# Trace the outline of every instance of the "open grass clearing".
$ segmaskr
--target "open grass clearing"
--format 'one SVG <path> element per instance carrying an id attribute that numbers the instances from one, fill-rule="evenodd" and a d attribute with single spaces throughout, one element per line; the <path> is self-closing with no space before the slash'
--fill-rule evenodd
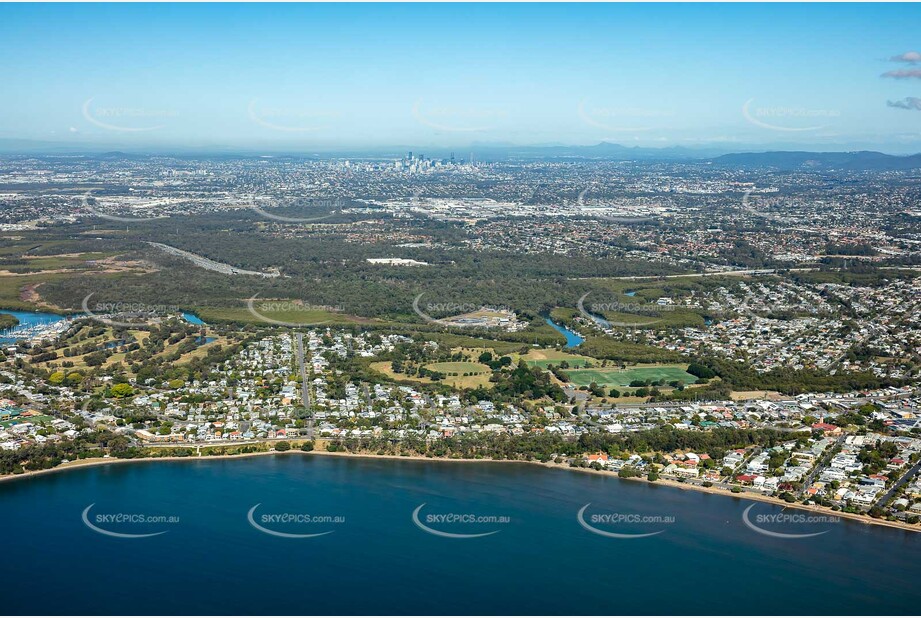
<path id="1" fill-rule="evenodd" d="M 467 376 L 447 376 L 444 380 L 434 381 L 427 377 L 409 376 L 393 371 L 391 362 L 387 361 L 370 363 L 370 368 L 396 381 L 406 381 L 424 384 L 447 384 L 455 388 L 468 389 L 480 387 L 491 388 L 489 380 L 491 372 L 487 366 L 476 363 L 433 363 L 425 366 L 425 368 L 437 371 L 443 371 L 437 367 L 441 365 L 461 365 L 469 367 L 475 366 L 485 368 L 485 372 L 477 375 Z"/>
<path id="2" fill-rule="evenodd" d="M 574 385 L 581 386 L 587 386 L 593 382 L 599 385 L 614 387 L 629 387 L 630 383 L 637 380 L 655 382 L 663 379 L 666 384 L 672 381 L 680 381 L 686 384 L 693 384 L 697 378 L 686 371 L 687 365 L 644 365 L 630 367 L 623 369 L 614 367 L 600 368 L 567 370 L 566 373 Z"/>

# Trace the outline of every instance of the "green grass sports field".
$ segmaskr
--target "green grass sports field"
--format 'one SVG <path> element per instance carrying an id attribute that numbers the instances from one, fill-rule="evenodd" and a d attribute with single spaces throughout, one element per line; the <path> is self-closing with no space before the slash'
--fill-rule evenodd
<path id="1" fill-rule="evenodd" d="M 477 374 L 491 372 L 489 367 L 480 363 L 470 362 L 442 362 L 440 363 L 432 363 L 424 366 L 429 370 L 441 372 L 447 374 L 457 374 L 462 375 L 465 373 L 472 373 Z"/>
<path id="2" fill-rule="evenodd" d="M 594 382 L 600 385 L 625 387 L 635 380 L 647 380 L 654 381 L 663 380 L 667 383 L 671 381 L 679 380 L 687 384 L 693 384 L 697 378 L 685 371 L 686 365 L 663 365 L 659 366 L 635 367 L 623 370 L 615 368 L 600 368 L 567 370 L 566 373 L 574 385 L 584 386 Z"/>

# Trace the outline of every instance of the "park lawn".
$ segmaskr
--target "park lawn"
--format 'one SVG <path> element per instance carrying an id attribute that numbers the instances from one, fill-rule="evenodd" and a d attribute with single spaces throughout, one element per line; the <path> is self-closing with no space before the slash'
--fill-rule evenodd
<path id="1" fill-rule="evenodd" d="M 489 351 L 495 356 L 509 355 L 514 357 L 514 353 L 525 348 L 529 345 L 521 342 L 494 340 L 451 333 L 425 333 L 425 338 L 433 340 L 454 350 L 458 350 L 468 354 L 473 358 L 478 358 L 482 352 Z"/>
<path id="2" fill-rule="evenodd" d="M 186 342 L 186 338 L 175 343 L 165 345 L 162 351 L 152 356 L 150 360 L 157 359 L 161 359 L 166 357 L 174 353 L 178 350 L 180 346 Z"/>
<path id="3" fill-rule="evenodd" d="M 501 353 L 497 350 L 491 347 L 468 347 L 462 346 L 450 348 L 452 353 L 459 353 L 471 359 L 478 359 L 482 353 L 487 352 L 491 353 L 493 360 L 506 356 L 512 359 L 513 364 L 517 364 L 518 359 L 521 355 L 517 352 L 511 350 Z M 515 349 L 520 350 L 522 346 L 518 345 Z M 475 360 L 471 362 L 479 363 Z"/>
<path id="4" fill-rule="evenodd" d="M 12 419 L 6 421 L 0 422 L 0 427 L 7 429 L 17 424 L 21 424 L 27 422 L 37 425 L 45 426 L 49 423 L 55 420 L 53 416 L 47 415 L 39 415 L 35 416 L 22 416 Z"/>
<path id="5" fill-rule="evenodd" d="M 123 352 L 117 352 L 109 357 L 103 365 L 103 367 L 110 367 L 118 363 L 124 363 L 127 353 Z M 133 333 L 136 341 L 143 346 L 144 340 L 151 335 L 146 331 L 129 330 L 128 333 Z M 134 342 L 129 342 L 128 345 L 129 345 Z"/>
<path id="6" fill-rule="evenodd" d="M 491 373 L 491 369 L 486 365 L 476 362 L 471 362 L 461 361 L 459 362 L 443 362 L 427 364 L 425 368 L 447 374 L 480 373 Z"/>
<path id="7" fill-rule="evenodd" d="M 200 345 L 193 350 L 182 355 L 177 362 L 179 364 L 185 363 L 195 358 L 205 357 L 208 353 L 209 349 L 218 345 L 225 346 L 231 343 L 230 339 L 225 336 L 216 336 L 214 341 L 213 341 Z"/>
<path id="8" fill-rule="evenodd" d="M 102 365 L 104 368 L 108 368 L 119 363 L 123 363 L 127 354 L 123 352 L 116 352 L 107 358 L 106 362 Z"/>
<path id="9" fill-rule="evenodd" d="M 56 351 L 60 356 L 56 359 L 35 364 L 38 366 L 43 366 L 49 369 L 61 366 L 62 361 L 71 361 L 74 367 L 62 369 L 71 370 L 85 370 L 89 368 L 84 361 L 84 355 L 80 355 L 68 357 L 64 355 L 65 351 L 91 343 L 97 346 L 96 350 L 102 349 L 105 344 L 115 341 L 112 337 L 113 333 L 112 327 L 108 327 L 105 331 L 99 335 L 69 345 Z M 132 335 L 141 346 L 151 333 L 141 330 L 129 330 L 128 333 Z M 124 360 L 125 353 L 117 352 L 107 359 L 103 366 L 106 367 Z M 75 334 L 75 338 L 89 328 L 85 327 Z"/>
<path id="10" fill-rule="evenodd" d="M 11 265 L 5 268 L 13 272 L 30 272 L 66 269 L 91 269 L 96 267 L 92 262 L 118 255 L 117 253 L 88 252 L 87 253 L 60 255 L 30 255 L 22 257 L 26 264 Z"/>
<path id="11" fill-rule="evenodd" d="M 521 353 L 522 348 L 521 344 L 516 344 L 513 351 L 507 347 L 503 353 L 492 347 L 453 347 L 451 352 L 460 353 L 477 360 L 483 352 L 492 352 L 494 360 L 503 356 L 511 357 L 513 365 L 517 365 L 520 360 L 525 360 L 529 365 L 544 368 L 551 364 L 558 365 L 562 360 L 566 360 L 572 367 L 580 367 L 588 363 L 601 363 L 598 360 L 552 348 L 528 348 L 525 354 Z"/>
<path id="12" fill-rule="evenodd" d="M 571 367 L 576 368 L 583 367 L 587 364 L 600 364 L 600 361 L 590 357 L 553 349 L 530 349 L 527 354 L 520 357 L 530 366 L 536 366 L 545 369 L 550 365 L 559 366 L 561 362 L 565 360 Z"/>
<path id="13" fill-rule="evenodd" d="M 84 355 L 70 356 L 65 356 L 65 352 L 74 348 L 89 344 L 97 344 L 101 347 L 105 343 L 109 341 L 112 333 L 112 328 L 106 328 L 105 332 L 78 342 L 75 340 L 78 336 L 89 330 L 89 327 L 83 326 L 72 338 L 73 342 L 62 348 L 55 350 L 60 356 L 56 359 L 33 364 L 36 366 L 49 368 L 54 367 L 59 367 L 62 361 L 69 361 L 74 363 L 74 367 L 69 369 L 86 368 L 86 365 L 82 361 Z"/>
<path id="14" fill-rule="evenodd" d="M 44 366 L 49 369 L 61 366 L 61 361 L 69 361 L 74 364 L 71 368 L 61 368 L 67 371 L 83 371 L 91 369 L 85 362 L 85 356 L 102 349 L 105 344 L 116 341 L 112 338 L 113 332 L 110 327 L 102 334 L 61 349 L 56 351 L 61 355 L 56 359 L 36 364 L 36 366 Z M 63 356 L 64 350 L 74 347 L 81 346 L 89 343 L 96 344 L 96 349 L 83 355 L 68 357 Z M 108 368 L 118 363 L 123 363 L 126 356 L 126 352 L 116 352 L 107 358 L 101 367 Z M 131 329 L 127 332 L 134 336 L 135 341 L 143 346 L 145 341 L 151 334 L 147 331 Z M 156 358 L 165 356 L 176 350 L 182 342 L 165 346 L 164 350 L 151 358 Z M 197 349 L 181 357 L 180 362 L 191 357 Z M 206 347 L 219 342 L 215 341 L 199 347 Z"/>
<path id="15" fill-rule="evenodd" d="M 228 337 L 218 336 L 214 341 L 201 345 L 190 351 L 180 356 L 174 363 L 176 365 L 184 364 L 195 358 L 204 357 L 207 353 L 209 348 L 219 344 L 226 345 L 229 341 Z M 117 352 L 108 357 L 103 367 L 108 368 L 119 363 L 123 363 L 127 354 L 123 352 Z M 163 351 L 153 356 L 152 359 L 163 358 L 175 352 L 185 340 L 165 346 Z M 145 331 L 129 331 L 136 334 L 139 344 L 143 342 L 150 334 Z M 69 359 L 75 361 L 79 359 L 79 363 L 75 362 L 74 369 L 83 368 L 87 368 L 82 356 Z M 144 336 L 137 336 L 139 334 Z"/>
<path id="16" fill-rule="evenodd" d="M 686 371 L 686 365 L 644 365 L 622 369 L 610 367 L 602 368 L 565 370 L 573 384 L 580 386 L 586 386 L 593 382 L 599 385 L 618 387 L 628 387 L 633 380 L 647 380 L 654 381 L 663 380 L 667 383 L 671 381 L 679 380 L 687 384 L 693 384 L 697 378 Z"/>
<path id="17" fill-rule="evenodd" d="M 426 368 L 438 371 L 444 371 L 438 366 L 459 365 L 468 367 L 468 373 L 471 367 L 479 367 L 485 370 L 484 374 L 469 376 L 448 376 L 443 380 L 435 382 L 426 377 L 410 376 L 394 372 L 390 361 L 371 362 L 370 368 L 396 381 L 406 381 L 424 384 L 446 384 L 456 388 L 474 389 L 478 387 L 491 388 L 492 384 L 488 381 L 492 373 L 487 366 L 476 363 L 433 363 L 425 366 Z"/>
<path id="18" fill-rule="evenodd" d="M 492 352 L 495 358 L 508 355 L 512 360 L 512 364 L 517 365 L 520 360 L 524 360 L 529 366 L 545 369 L 550 365 L 559 366 L 564 359 L 572 368 L 579 368 L 588 365 L 600 365 L 602 361 L 591 357 L 552 348 L 528 348 L 525 354 L 510 351 L 503 354 L 498 353 L 495 349 L 486 347 L 458 347 L 451 350 L 455 352 L 460 352 L 473 358 L 478 358 L 480 354 L 486 351 Z M 521 350 L 520 344 L 515 350 Z"/>

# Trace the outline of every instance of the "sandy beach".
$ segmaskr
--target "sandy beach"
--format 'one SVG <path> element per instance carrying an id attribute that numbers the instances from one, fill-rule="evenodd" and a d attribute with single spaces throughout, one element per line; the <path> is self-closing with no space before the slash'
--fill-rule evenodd
<path id="1" fill-rule="evenodd" d="M 695 491 L 725 497 L 769 503 L 778 506 L 817 513 L 831 517 L 838 517 L 870 525 L 883 526 L 921 533 L 921 525 L 916 525 L 873 518 L 866 515 L 847 513 L 816 505 L 807 505 L 800 503 L 789 503 L 779 498 L 750 492 L 735 493 L 712 487 L 704 487 L 661 478 L 654 482 L 639 477 L 624 479 L 609 471 L 580 468 L 552 462 L 543 463 L 537 461 L 458 458 L 441 458 L 421 456 L 383 455 L 368 453 L 334 452 L 323 450 L 303 451 L 293 448 L 288 451 L 267 451 L 251 453 L 179 457 L 173 456 L 135 458 L 131 459 L 107 458 L 92 458 L 65 463 L 55 468 L 16 474 L 0 475 L 0 483 L 89 467 L 105 465 L 163 461 L 199 461 L 246 458 L 265 456 L 285 456 L 296 455 L 307 456 L 336 457 L 453 463 L 506 463 L 529 464 L 566 471 L 599 475 L 619 480 L 646 483 L 682 490 Z"/>

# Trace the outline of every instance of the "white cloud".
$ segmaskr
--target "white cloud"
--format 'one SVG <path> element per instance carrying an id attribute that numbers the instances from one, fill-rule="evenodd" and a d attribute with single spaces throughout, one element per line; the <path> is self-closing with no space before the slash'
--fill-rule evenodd
<path id="1" fill-rule="evenodd" d="M 921 98 L 915 97 L 909 97 L 898 101 L 887 101 L 887 106 L 895 108 L 910 110 L 916 110 L 921 111 Z"/>
<path id="2" fill-rule="evenodd" d="M 902 69 L 900 70 L 888 71 L 881 76 L 896 79 L 921 79 L 921 69 Z"/>
<path id="3" fill-rule="evenodd" d="M 921 63 L 921 52 L 913 51 L 909 51 L 902 54 L 894 56 L 889 59 L 894 62 L 903 62 L 912 64 Z"/>

